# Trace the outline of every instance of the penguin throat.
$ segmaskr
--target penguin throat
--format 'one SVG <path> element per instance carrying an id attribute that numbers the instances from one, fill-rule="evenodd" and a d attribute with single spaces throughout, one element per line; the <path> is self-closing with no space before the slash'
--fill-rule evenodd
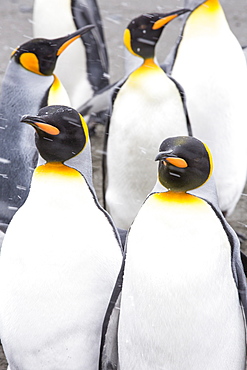
<path id="1" fill-rule="evenodd" d="M 155 192 L 154 197 L 157 201 L 164 202 L 184 203 L 203 203 L 203 200 L 195 196 L 185 192 L 176 192 L 169 190 L 170 191 L 160 193 L 156 193 Z"/>
<path id="2" fill-rule="evenodd" d="M 142 71 L 146 73 L 149 71 L 152 73 L 155 71 L 161 71 L 163 72 L 159 66 L 155 63 L 154 58 L 147 58 L 146 60 L 145 58 L 143 63 L 136 71 L 142 72 Z"/>
<path id="3" fill-rule="evenodd" d="M 83 176 L 76 170 L 66 165 L 61 162 L 47 162 L 43 165 L 41 165 L 36 168 L 35 173 L 34 172 L 35 177 L 40 176 L 57 176 L 76 177 L 80 178 Z"/>
<path id="4" fill-rule="evenodd" d="M 221 25 L 226 25 L 227 23 L 224 12 L 218 0 L 209 0 L 199 6 L 193 11 L 189 17 L 188 21 L 188 25 L 192 24 L 197 27 L 198 27 L 198 30 L 204 30 L 206 29 L 208 33 L 211 29 L 215 30 L 213 29 L 223 26 Z"/>
<path id="5" fill-rule="evenodd" d="M 153 56 L 152 58 L 148 58 L 144 59 L 144 61 L 142 65 L 143 66 L 153 68 L 157 68 L 157 64 L 155 62 Z"/>

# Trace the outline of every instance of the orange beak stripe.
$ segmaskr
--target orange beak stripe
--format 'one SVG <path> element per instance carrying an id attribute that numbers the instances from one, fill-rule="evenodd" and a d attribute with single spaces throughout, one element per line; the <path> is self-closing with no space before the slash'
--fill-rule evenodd
<path id="1" fill-rule="evenodd" d="M 168 16 L 158 20 L 158 21 L 155 22 L 152 28 L 154 30 L 160 29 L 162 27 L 178 16 L 177 14 L 173 14 L 173 15 Z"/>
<path id="2" fill-rule="evenodd" d="M 43 131 L 49 134 L 54 135 L 58 135 L 60 132 L 61 131 L 57 128 L 51 125 L 43 123 L 37 122 L 35 122 L 35 125 L 41 129 Z"/>
<path id="3" fill-rule="evenodd" d="M 188 167 L 188 165 L 186 161 L 182 158 L 179 158 L 169 157 L 165 159 L 165 161 L 179 168 L 184 168 Z"/>
<path id="4" fill-rule="evenodd" d="M 80 38 L 81 35 L 79 35 L 75 36 L 76 37 L 70 39 L 63 44 L 59 49 L 57 53 L 57 56 L 59 56 L 72 42 L 79 38 Z"/>

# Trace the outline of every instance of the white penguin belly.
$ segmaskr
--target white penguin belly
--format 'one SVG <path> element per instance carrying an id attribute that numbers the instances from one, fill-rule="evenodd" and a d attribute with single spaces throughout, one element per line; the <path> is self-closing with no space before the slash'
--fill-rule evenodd
<path id="1" fill-rule="evenodd" d="M 156 153 L 161 143 L 166 137 L 180 135 L 187 135 L 188 133 L 182 103 L 179 93 L 174 84 L 165 74 L 162 70 L 139 77 L 129 79 L 121 89 L 117 96 L 115 103 L 111 120 L 107 151 L 107 165 L 108 185 L 106 195 L 107 206 L 112 216 L 118 227 L 128 228 L 136 215 L 147 195 L 152 189 L 156 181 L 157 167 L 155 160 Z"/>
<path id="2" fill-rule="evenodd" d="M 246 99 L 247 93 L 247 71 L 246 62 L 240 46 L 233 35 L 227 30 L 226 34 L 216 35 L 207 34 L 207 36 L 199 34 L 190 40 L 186 40 L 186 34 L 179 48 L 172 75 L 184 88 L 186 96 L 188 110 L 192 126 L 193 135 L 207 144 L 212 152 L 214 163 L 214 173 L 219 199 L 220 208 L 230 215 L 237 203 L 245 185 L 247 170 L 247 148 L 245 142 L 247 131 Z M 231 71 L 234 64 L 234 73 Z"/>
<path id="3" fill-rule="evenodd" d="M 119 354 L 121 370 L 133 369 L 154 370 L 204 370 L 208 369 L 227 370 L 245 369 L 245 327 L 237 290 L 231 271 L 231 250 L 227 237 L 217 217 L 209 205 L 202 201 L 183 204 L 162 201 L 156 196 L 151 196 L 145 203 L 131 228 L 128 240 L 126 264 L 122 294 L 119 329 Z"/>
<path id="4" fill-rule="evenodd" d="M 10 225 L 4 241 L 0 263 L 0 273 L 1 279 L 0 335 L 11 370 L 20 368 L 25 369 L 96 370 L 98 362 L 101 328 L 105 312 L 121 263 L 121 253 L 111 226 L 106 217 L 97 207 L 83 177 L 78 183 L 70 178 L 61 181 L 55 179 L 53 185 L 49 181 L 41 183 L 33 181 L 29 196 L 23 207 L 18 211 Z"/>

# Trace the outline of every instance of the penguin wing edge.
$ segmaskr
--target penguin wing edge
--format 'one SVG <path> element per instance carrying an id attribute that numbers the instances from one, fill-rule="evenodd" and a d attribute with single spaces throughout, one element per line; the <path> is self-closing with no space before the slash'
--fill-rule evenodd
<path id="1" fill-rule="evenodd" d="M 118 276 L 116 282 L 105 316 L 102 328 L 101 345 L 100 349 L 99 366 L 99 370 L 118 370 L 118 328 L 120 311 L 121 297 L 123 278 L 125 263 L 125 253 L 124 255 L 122 265 Z"/>

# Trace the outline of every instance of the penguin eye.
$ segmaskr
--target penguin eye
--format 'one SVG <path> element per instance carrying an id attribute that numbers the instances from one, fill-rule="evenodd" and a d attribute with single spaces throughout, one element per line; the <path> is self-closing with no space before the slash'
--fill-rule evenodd
<path id="1" fill-rule="evenodd" d="M 147 29 L 147 25 L 142 24 L 142 26 L 141 24 L 138 28 L 141 30 L 146 30 Z"/>
<path id="2" fill-rule="evenodd" d="M 53 54 L 46 54 L 46 58 L 44 59 L 49 59 L 53 58 Z"/>

